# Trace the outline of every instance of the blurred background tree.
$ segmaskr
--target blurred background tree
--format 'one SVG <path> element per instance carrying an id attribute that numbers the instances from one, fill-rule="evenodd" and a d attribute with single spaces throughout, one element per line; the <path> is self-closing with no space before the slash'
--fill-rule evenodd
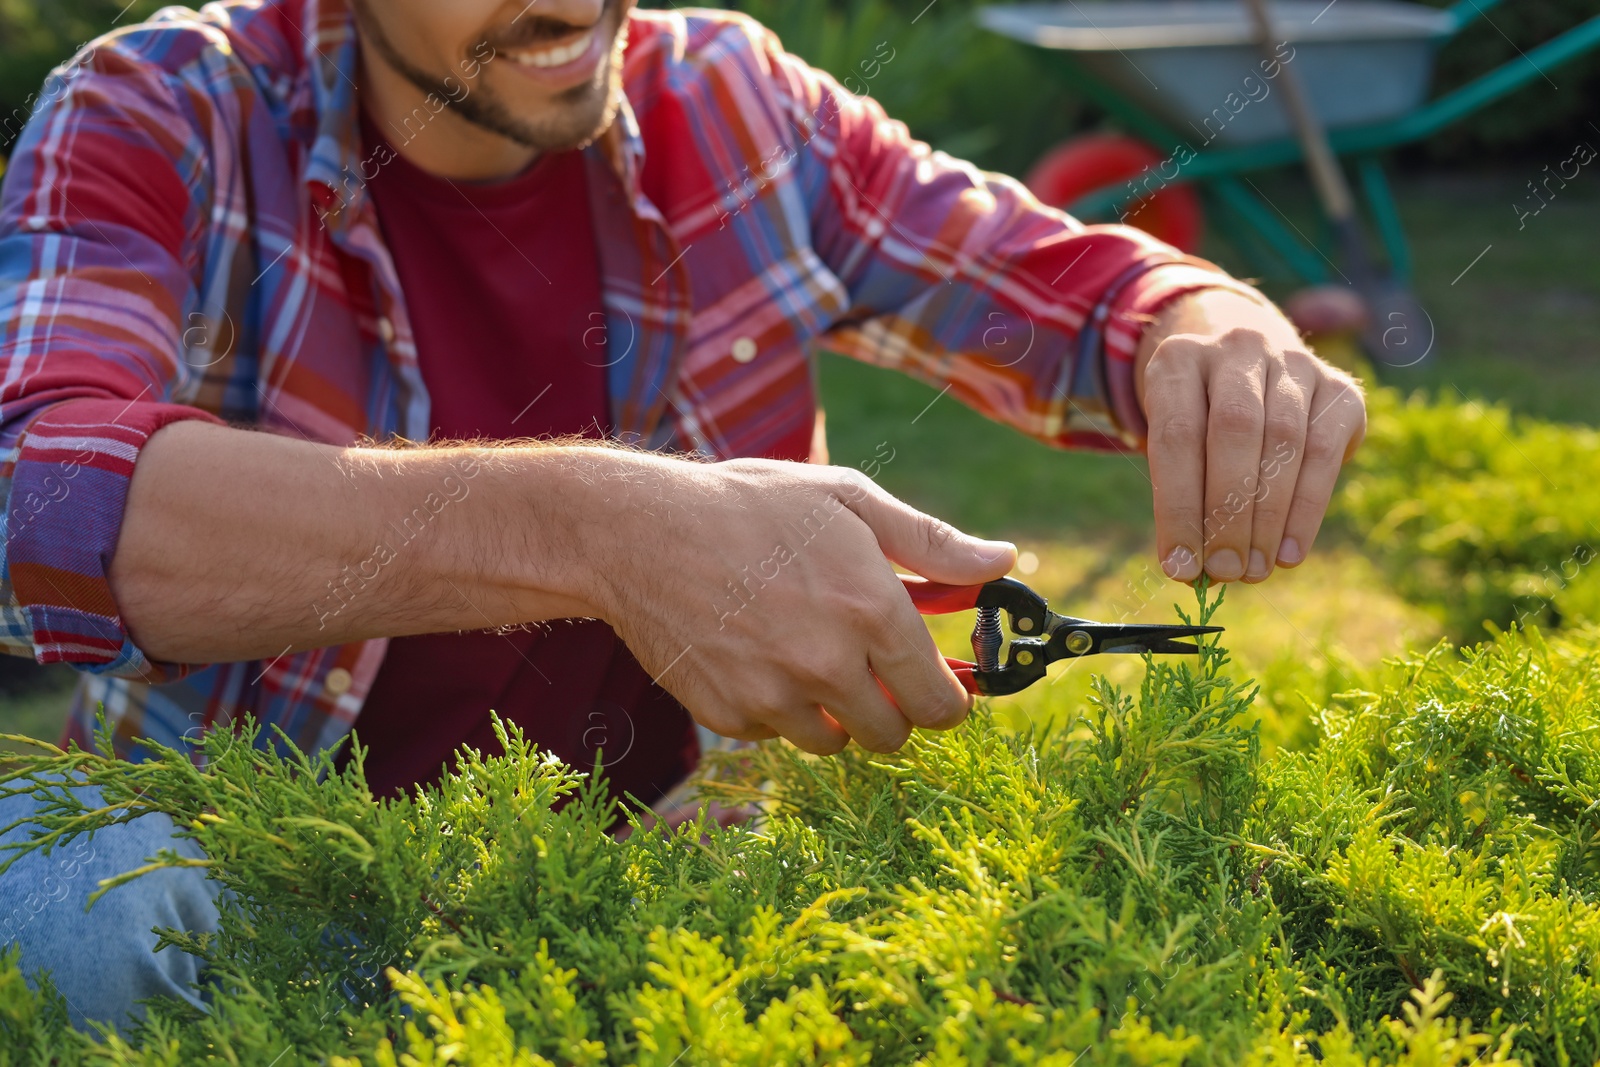
<path id="1" fill-rule="evenodd" d="M 889 112 L 934 146 L 992 169 L 1019 175 L 1051 144 L 1104 120 L 1093 105 L 1071 98 L 1051 71 L 1049 53 L 1000 38 L 975 27 L 971 13 L 989 0 L 790 0 L 733 0 L 713 5 L 746 11 L 777 32 L 788 49 L 841 78 L 855 73 L 880 40 L 896 48 L 894 68 L 873 81 L 870 90 Z M 1553 77 L 1561 90 L 1550 94 L 1548 82 L 1539 81 L 1407 154 L 1412 163 L 1434 161 L 1455 164 L 1490 163 L 1567 141 L 1600 98 L 1600 53 L 1572 62 Z M 1440 52 L 1435 92 L 1449 91 L 1596 14 L 1595 0 L 1524 0 L 1493 9 Z M 1419 0 L 1434 7 L 1448 7 L 1453 0 Z M 645 0 L 643 6 L 677 7 L 661 0 Z"/>
<path id="2" fill-rule="evenodd" d="M 1591 53 L 1550 74 L 1550 81 L 1540 79 L 1461 124 L 1445 130 L 1422 147 L 1430 159 L 1462 164 L 1503 162 L 1525 152 L 1571 146 L 1571 135 L 1592 136 L 1595 132 L 1583 124 L 1596 113 L 1595 103 L 1600 97 L 1600 54 Z M 1595 15 L 1600 8 L 1594 0 L 1521 0 L 1494 9 L 1468 28 L 1440 54 L 1434 92 L 1449 91 Z M 1422 0 L 1434 6 L 1449 7 L 1449 0 Z"/>
<path id="3" fill-rule="evenodd" d="M 122 0 L 0 0 L 0 153 L 5 151 L 17 134 L 48 72 L 96 37 L 119 26 L 132 25 L 167 4 L 152 0 L 135 0 L 131 5 Z"/>
<path id="4" fill-rule="evenodd" d="M 1021 175 L 1043 149 L 1083 127 L 1090 113 L 1085 105 L 1064 95 L 1047 68 L 1049 54 L 978 29 L 971 17 L 978 0 L 799 0 L 739 0 L 715 5 L 743 10 L 773 30 L 792 52 L 879 100 L 888 113 L 935 147 L 985 167 Z M 671 7 L 668 3 L 654 2 L 644 6 Z"/>
<path id="5" fill-rule="evenodd" d="M 935 146 L 989 168 L 1021 174 L 1046 147 L 1101 120 L 1095 110 L 1063 92 L 1050 70 L 1051 56 L 977 29 L 971 13 L 984 0 L 732 0 L 720 6 L 744 10 L 775 30 L 790 50 L 843 79 L 853 75 L 894 115 Z M 0 117 L 0 153 L 9 146 L 47 72 L 99 33 L 138 22 L 166 4 L 153 0 L 0 0 Z M 1413 161 L 1483 162 L 1567 140 L 1600 95 L 1600 54 L 1565 67 L 1556 77 L 1559 93 L 1541 81 L 1409 154 Z M 1442 90 L 1465 81 L 1594 14 L 1594 0 L 1525 0 L 1496 9 L 1442 52 L 1437 83 Z M 894 56 L 875 79 L 861 79 L 861 64 L 875 59 L 881 42 Z M 651 0 L 645 6 L 680 6 Z M 1441 7 L 1447 0 L 1426 0 Z"/>

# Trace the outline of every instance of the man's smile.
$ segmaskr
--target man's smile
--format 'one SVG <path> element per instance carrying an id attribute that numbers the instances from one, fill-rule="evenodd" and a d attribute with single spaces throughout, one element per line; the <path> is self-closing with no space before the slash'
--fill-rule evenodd
<path id="1" fill-rule="evenodd" d="M 548 85 L 567 87 L 591 80 L 596 67 L 605 55 L 607 41 L 596 26 L 578 32 L 559 42 L 545 42 L 516 49 L 502 49 L 502 54 L 513 61 L 520 72 Z"/>
<path id="2" fill-rule="evenodd" d="M 553 67 L 572 62 L 584 53 L 595 38 L 595 33 L 592 27 L 567 44 L 558 46 L 551 45 L 540 48 L 533 48 L 507 53 L 510 57 L 520 64 L 537 67 Z"/>

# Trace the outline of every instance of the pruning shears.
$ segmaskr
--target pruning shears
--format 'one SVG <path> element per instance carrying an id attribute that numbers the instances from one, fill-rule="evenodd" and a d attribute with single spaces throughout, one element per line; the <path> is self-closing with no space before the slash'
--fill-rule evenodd
<path id="1" fill-rule="evenodd" d="M 1104 623 L 1052 612 L 1045 598 L 1023 583 L 1008 577 L 970 586 L 944 585 L 909 575 L 900 576 L 915 606 L 924 615 L 952 613 L 977 608 L 977 621 L 972 634 L 974 662 L 947 658 L 947 662 L 970 693 L 989 696 L 1016 693 L 1044 677 L 1049 663 L 1103 653 L 1199 654 L 1199 645 L 1174 639 L 1221 632 L 1222 626 Z M 1008 616 L 1012 637 L 1002 666 L 1002 611 Z"/>

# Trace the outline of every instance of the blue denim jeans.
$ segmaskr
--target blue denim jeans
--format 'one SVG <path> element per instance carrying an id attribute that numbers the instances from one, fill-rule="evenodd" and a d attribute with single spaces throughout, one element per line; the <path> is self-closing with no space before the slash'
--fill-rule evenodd
<path id="1" fill-rule="evenodd" d="M 217 929 L 219 886 L 199 869 L 161 870 L 110 891 L 86 912 L 85 903 L 100 881 L 139 868 L 164 847 L 199 859 L 201 853 L 192 843 L 175 838 L 173 822 L 163 814 L 152 814 L 55 848 L 50 855 L 32 852 L 0 876 L 0 948 L 20 944 L 22 970 L 31 982 L 44 971 L 67 1002 L 73 1024 L 82 1029 L 88 1019 L 109 1022 L 125 1030 L 144 1013 L 137 1001 L 159 995 L 181 998 L 199 1006 L 199 960 L 171 947 L 155 953 L 156 926 L 208 933 Z M 0 828 L 37 810 L 31 797 L 0 798 Z M 35 830 L 26 824 L 0 837 L 0 844 L 28 839 Z M 97 789 L 77 787 L 88 807 L 102 806 Z"/>

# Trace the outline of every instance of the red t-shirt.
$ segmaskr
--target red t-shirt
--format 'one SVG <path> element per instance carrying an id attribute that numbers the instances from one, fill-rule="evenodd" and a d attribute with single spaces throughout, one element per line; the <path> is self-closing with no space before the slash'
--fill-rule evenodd
<path id="1" fill-rule="evenodd" d="M 396 153 L 369 185 L 405 296 L 437 437 L 494 439 L 566 434 L 601 437 L 609 428 L 604 347 L 584 344 L 602 309 L 600 274 L 582 155 L 572 152 L 544 156 L 517 177 L 490 184 L 452 182 L 426 173 Z M 688 713 L 650 678 L 604 622 L 565 620 L 512 633 L 456 633 L 394 638 L 356 726 L 359 740 L 369 749 L 365 771 L 375 793 L 391 793 L 434 778 L 459 745 L 499 752 L 490 724 L 490 709 L 522 728 L 529 739 L 581 770 L 590 770 L 599 751 L 613 790 L 651 802 L 682 779 L 698 759 L 698 746 Z M 364 122 L 369 147 L 381 137 Z"/>

